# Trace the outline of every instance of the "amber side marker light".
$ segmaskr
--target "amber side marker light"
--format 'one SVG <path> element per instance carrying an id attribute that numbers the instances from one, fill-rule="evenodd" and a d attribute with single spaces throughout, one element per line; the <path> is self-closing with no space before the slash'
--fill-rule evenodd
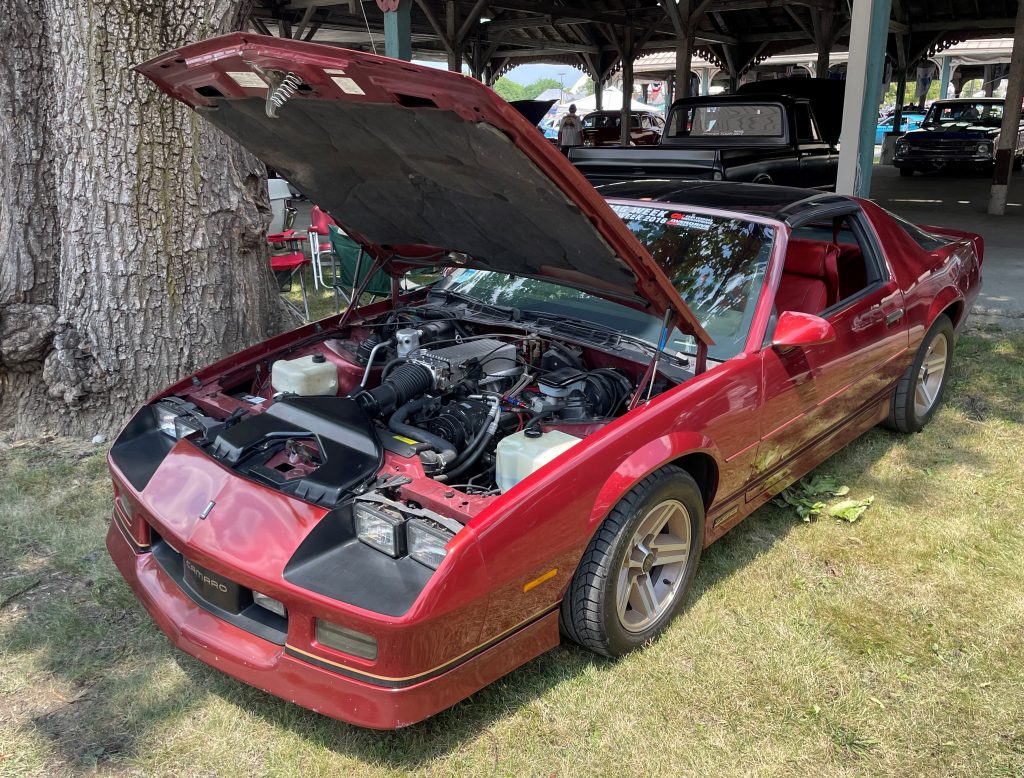
<path id="1" fill-rule="evenodd" d="M 557 575 L 557 569 L 552 569 L 523 585 L 523 592 L 526 593 L 543 583 Z"/>

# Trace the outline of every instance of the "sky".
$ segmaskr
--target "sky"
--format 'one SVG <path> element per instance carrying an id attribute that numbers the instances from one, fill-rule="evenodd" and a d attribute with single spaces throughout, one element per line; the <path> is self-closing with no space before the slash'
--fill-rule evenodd
<path id="1" fill-rule="evenodd" d="M 570 86 L 582 77 L 584 73 L 576 68 L 566 65 L 529 64 L 516 67 L 505 76 L 511 80 L 524 85 L 529 85 L 543 78 L 551 78 L 557 81 L 560 73 L 563 74 L 563 82 L 566 87 Z M 446 68 L 445 62 L 415 60 L 416 64 L 424 65 L 437 68 Z"/>
<path id="2" fill-rule="evenodd" d="M 551 78 L 557 81 L 560 73 L 564 74 L 563 83 L 568 86 L 575 82 L 583 75 L 582 71 L 567 65 L 528 64 L 520 66 L 505 74 L 509 79 L 524 85 L 529 85 L 543 78 Z"/>

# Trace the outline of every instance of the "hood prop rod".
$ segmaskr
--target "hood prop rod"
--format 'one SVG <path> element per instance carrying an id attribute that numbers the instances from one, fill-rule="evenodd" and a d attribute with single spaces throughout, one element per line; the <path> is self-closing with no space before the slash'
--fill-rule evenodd
<path id="1" fill-rule="evenodd" d="M 646 387 L 646 395 L 645 402 L 649 402 L 652 395 L 658 364 L 663 353 L 674 321 L 672 308 L 666 308 L 657 348 L 628 406 L 628 410 L 632 410 L 638 405 Z"/>
<path id="2" fill-rule="evenodd" d="M 358 306 L 358 302 L 361 298 L 372 277 L 384 266 L 385 261 L 378 257 L 374 259 L 364 277 L 360 282 L 358 274 L 361 268 L 364 249 L 360 246 L 360 252 L 358 256 L 354 273 L 354 280 L 351 299 L 348 306 L 335 326 L 340 329 L 348 323 Z"/>

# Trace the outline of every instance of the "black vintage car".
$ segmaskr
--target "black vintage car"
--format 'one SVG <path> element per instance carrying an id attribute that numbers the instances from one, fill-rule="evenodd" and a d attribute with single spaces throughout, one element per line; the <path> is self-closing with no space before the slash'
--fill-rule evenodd
<path id="1" fill-rule="evenodd" d="M 833 120 L 834 109 L 824 123 L 816 118 L 815 108 L 827 104 L 813 96 L 754 92 L 680 99 L 673 104 L 659 145 L 643 148 L 572 148 L 570 158 L 586 177 L 596 184 L 639 178 L 681 178 L 767 183 L 827 189 L 834 188 L 838 161 L 837 149 L 839 122 Z M 777 87 L 793 91 L 787 84 Z"/>
<path id="2" fill-rule="evenodd" d="M 947 168 L 972 168 L 989 171 L 994 163 L 994 149 L 1003 118 L 1004 100 L 996 98 L 962 98 L 937 101 L 931 105 L 919 129 L 907 133 L 898 139 L 893 163 L 902 176 L 911 176 L 916 171 L 929 171 Z M 1019 170 L 1024 156 L 1024 124 L 1017 137 L 1013 165 Z"/>

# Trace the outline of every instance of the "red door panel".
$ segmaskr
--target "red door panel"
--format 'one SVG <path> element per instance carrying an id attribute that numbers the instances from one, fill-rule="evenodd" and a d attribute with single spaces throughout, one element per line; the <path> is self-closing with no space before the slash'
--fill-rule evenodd
<path id="1" fill-rule="evenodd" d="M 763 373 L 762 439 L 756 466 L 758 473 L 767 478 L 747 493 L 749 500 L 766 491 L 779 491 L 801 474 L 791 469 L 792 462 L 806 446 L 834 435 L 863 408 L 876 401 L 893 386 L 907 366 L 907 335 L 902 295 L 893 281 L 878 286 L 827 317 L 837 335 L 833 342 L 784 352 L 768 347 L 761 352 Z"/>

